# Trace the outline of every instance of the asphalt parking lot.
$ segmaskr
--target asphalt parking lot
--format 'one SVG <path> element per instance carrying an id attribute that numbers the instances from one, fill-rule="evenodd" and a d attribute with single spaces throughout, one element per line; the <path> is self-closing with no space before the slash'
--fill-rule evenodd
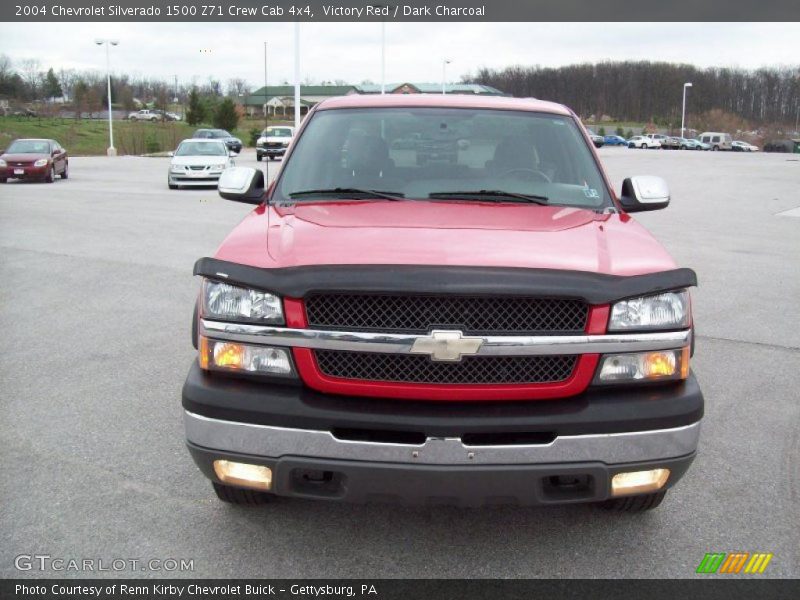
<path id="1" fill-rule="evenodd" d="M 617 189 L 626 175 L 647 174 L 665 176 L 673 192 L 670 208 L 639 217 L 667 247 L 680 265 L 694 267 L 701 283 L 694 295 L 694 312 L 699 336 L 693 365 L 705 393 L 707 406 L 699 455 L 692 469 L 657 511 L 642 515 L 618 515 L 587 507 L 458 509 L 345 505 L 284 499 L 254 510 L 220 503 L 184 448 L 180 389 L 195 353 L 190 342 L 190 323 L 198 282 L 191 277 L 194 260 L 210 254 L 251 207 L 221 200 L 214 190 L 167 190 L 167 158 L 72 158 L 70 179 L 52 184 L 0 184 L 0 323 L 4 352 L 0 366 L 0 446 L 4 463 L 0 473 L 0 577 L 77 575 L 81 574 L 15 570 L 14 556 L 39 553 L 64 558 L 194 559 L 193 573 L 124 572 L 131 576 L 281 577 L 692 577 L 705 552 L 773 552 L 765 577 L 800 577 L 800 267 L 800 209 L 800 163 L 800 156 L 604 149 L 599 152 Z M 258 164 L 250 151 L 236 160 L 241 165 Z"/>

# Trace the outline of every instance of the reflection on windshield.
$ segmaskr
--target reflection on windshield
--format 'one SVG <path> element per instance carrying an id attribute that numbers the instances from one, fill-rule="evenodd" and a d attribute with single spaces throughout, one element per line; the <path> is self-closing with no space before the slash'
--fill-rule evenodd
<path id="1" fill-rule="evenodd" d="M 176 156 L 227 156 L 227 151 L 225 145 L 219 142 L 184 142 L 179 147 L 175 153 Z"/>
<path id="2" fill-rule="evenodd" d="M 48 141 L 26 140 L 20 140 L 12 143 L 6 152 L 10 154 L 14 153 L 19 154 L 50 154 L 50 145 Z"/>
<path id="3" fill-rule="evenodd" d="M 568 116 L 528 112 L 477 109 L 390 108 L 361 108 L 319 111 L 312 117 L 283 170 L 275 195 L 277 201 L 287 201 L 295 192 L 343 188 L 389 190 L 408 199 L 426 200 L 452 198 L 452 191 L 465 192 L 459 200 L 470 201 L 488 200 L 488 194 L 469 192 L 493 191 L 496 198 L 504 195 L 510 201 L 514 194 L 548 199 L 550 204 L 600 208 L 611 204 L 605 183 L 577 122 Z M 297 201 L 316 200 L 309 193 Z"/>

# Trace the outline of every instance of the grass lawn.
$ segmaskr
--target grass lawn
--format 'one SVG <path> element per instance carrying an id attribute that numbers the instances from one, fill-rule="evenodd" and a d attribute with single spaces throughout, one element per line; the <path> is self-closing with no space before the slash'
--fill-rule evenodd
<path id="1" fill-rule="evenodd" d="M 0 149 L 4 149 L 16 138 L 51 138 L 56 140 L 66 148 L 71 155 L 104 155 L 108 146 L 108 122 L 104 120 L 81 120 L 53 117 L 42 118 L 12 117 L 0 117 Z M 138 155 L 162 152 L 173 150 L 181 140 L 188 138 L 198 126 L 191 126 L 183 122 L 168 122 L 160 123 L 123 121 L 114 121 L 114 141 L 119 155 Z M 245 145 L 250 145 L 250 129 L 263 129 L 263 121 L 257 120 L 242 121 L 239 128 L 232 132 L 234 136 L 239 137 Z M 280 122 L 270 121 L 271 126 Z"/>

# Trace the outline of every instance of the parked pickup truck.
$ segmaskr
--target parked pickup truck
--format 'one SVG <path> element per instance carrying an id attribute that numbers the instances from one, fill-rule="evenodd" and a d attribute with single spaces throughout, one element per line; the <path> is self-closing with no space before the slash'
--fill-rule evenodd
<path id="1" fill-rule="evenodd" d="M 164 120 L 164 116 L 161 112 L 145 109 L 143 109 L 138 111 L 132 112 L 128 115 L 128 119 L 134 121 L 150 121 L 155 122 Z"/>
<path id="2" fill-rule="evenodd" d="M 654 509 L 690 466 L 698 445 L 704 399 L 689 365 L 694 346 L 689 289 L 697 284 L 694 271 L 677 267 L 663 247 L 631 215 L 667 207 L 670 197 L 665 181 L 648 175 L 625 179 L 619 195 L 613 192 L 586 131 L 571 109 L 532 99 L 430 95 L 336 97 L 319 103 L 306 118 L 275 182 L 266 189 L 263 171 L 239 166 L 224 171 L 218 186 L 222 198 L 256 205 L 211 257 L 200 258 L 193 272 L 202 279 L 191 335 L 198 352 L 182 391 L 188 449 L 222 501 L 244 504 L 261 504 L 273 495 L 332 500 L 471 505 L 593 503 L 621 511 Z M 452 130 L 470 133 L 455 162 L 417 162 L 414 148 L 394 142 Z"/>

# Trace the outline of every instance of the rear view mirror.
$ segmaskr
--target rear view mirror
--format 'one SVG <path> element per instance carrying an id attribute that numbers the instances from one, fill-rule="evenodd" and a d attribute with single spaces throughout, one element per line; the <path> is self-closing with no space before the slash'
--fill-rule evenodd
<path id="1" fill-rule="evenodd" d="M 223 171 L 218 184 L 218 191 L 221 197 L 229 200 L 258 205 L 263 201 L 265 184 L 263 171 L 248 167 L 231 167 Z"/>
<path id="2" fill-rule="evenodd" d="M 174 157 L 174 153 L 173 151 L 169 151 L 167 154 L 168 157 Z"/>
<path id="3" fill-rule="evenodd" d="M 639 212 L 663 209 L 669 205 L 670 195 L 667 184 L 662 178 L 654 176 L 636 176 L 623 181 L 620 203 L 626 212 Z"/>

